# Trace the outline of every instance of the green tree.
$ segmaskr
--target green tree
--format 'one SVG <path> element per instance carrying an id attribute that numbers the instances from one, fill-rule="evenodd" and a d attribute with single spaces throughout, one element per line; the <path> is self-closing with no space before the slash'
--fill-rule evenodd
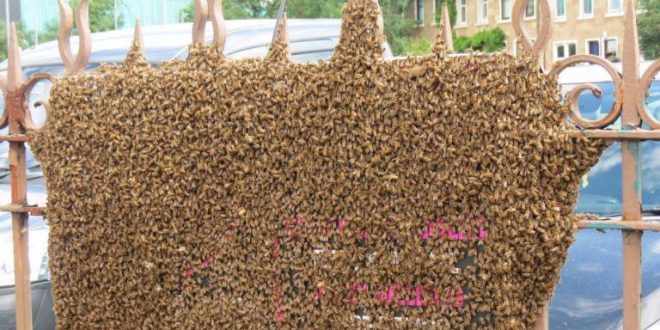
<path id="1" fill-rule="evenodd" d="M 287 0 L 287 16 L 294 18 L 341 18 L 341 10 L 346 0 L 325 0 L 321 1 L 317 0 Z M 270 16 L 276 16 L 280 6 L 271 6 Z"/>
<path id="2" fill-rule="evenodd" d="M 399 55 L 407 48 L 411 41 L 409 40 L 414 26 L 414 21 L 402 15 L 411 0 L 379 0 L 384 19 L 385 33 L 394 53 Z M 347 0 L 287 0 L 287 16 L 291 18 L 340 18 L 342 8 Z M 277 15 L 279 4 L 278 0 L 224 0 L 224 14 L 227 19 L 273 17 Z M 194 8 L 192 2 L 182 11 L 183 21 L 192 21 L 194 14 Z"/>
<path id="3" fill-rule="evenodd" d="M 115 29 L 114 4 L 114 0 L 94 0 L 89 2 L 89 12 L 90 30 L 93 32 L 99 32 L 111 30 Z M 59 21 L 51 21 L 46 23 L 43 32 L 41 32 L 39 36 L 40 42 L 54 40 L 57 38 L 59 30 Z M 72 0 L 68 3 L 74 10 L 78 7 L 79 0 Z M 118 26 L 122 26 L 124 22 L 122 15 L 119 15 L 117 22 Z M 73 34 L 77 34 L 77 30 L 74 30 Z"/>
<path id="4" fill-rule="evenodd" d="M 7 50 L 8 52 L 7 45 L 7 26 L 4 21 L 0 21 L 0 61 L 4 61 L 7 57 Z M 24 48 L 31 46 L 31 40 L 28 35 L 23 29 L 20 22 L 16 22 L 17 30 L 17 35 L 19 42 L 19 47 Z"/>
<path id="5" fill-rule="evenodd" d="M 272 1 L 264 0 L 225 0 L 223 3 L 223 14 L 226 19 L 235 19 L 258 18 L 267 16 L 274 4 Z M 192 1 L 181 11 L 181 17 L 184 22 L 192 22 L 194 17 L 194 5 Z"/>
<path id="6" fill-rule="evenodd" d="M 468 49 L 485 52 L 494 52 L 505 48 L 506 35 L 504 34 L 503 30 L 498 27 L 493 29 L 480 31 L 470 37 L 461 36 L 454 39 L 454 47 L 456 52 L 462 52 Z"/>
<path id="7" fill-rule="evenodd" d="M 638 26 L 641 50 L 646 58 L 652 60 L 660 57 L 660 0 L 641 0 L 639 4 L 643 12 L 638 17 Z"/>

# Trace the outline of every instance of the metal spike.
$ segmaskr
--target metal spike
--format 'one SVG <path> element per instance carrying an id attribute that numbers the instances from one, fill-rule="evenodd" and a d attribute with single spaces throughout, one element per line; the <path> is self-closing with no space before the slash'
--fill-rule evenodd
<path id="1" fill-rule="evenodd" d="M 226 40 L 227 36 L 227 30 L 224 18 L 223 11 L 223 0 L 209 0 L 209 14 L 211 22 L 213 26 L 213 31 L 214 35 L 213 39 L 214 43 L 219 49 L 220 51 L 224 50 Z"/>
<path id="2" fill-rule="evenodd" d="M 290 55 L 289 42 L 288 32 L 287 25 L 287 18 L 285 10 L 286 8 L 286 0 L 282 0 L 280 7 L 272 40 L 267 58 L 270 60 L 279 60 L 288 59 Z"/>
<path id="3" fill-rule="evenodd" d="M 205 30 L 206 22 L 208 18 L 208 8 L 207 4 L 205 0 L 194 0 L 195 14 L 193 24 L 193 43 L 203 43 L 205 40 Z"/>
<path id="4" fill-rule="evenodd" d="M 141 23 L 139 19 L 136 19 L 136 23 L 135 24 L 133 42 L 137 47 L 138 51 L 142 54 L 144 54 L 144 40 L 141 28 Z"/>
<path id="5" fill-rule="evenodd" d="M 20 47 L 18 44 L 18 40 L 16 28 L 16 24 L 11 22 L 10 31 L 10 35 L 8 53 L 8 68 L 7 91 L 12 92 L 16 91 L 21 86 L 23 79 L 23 74 L 20 56 Z"/>
<path id="6" fill-rule="evenodd" d="M 272 44 L 276 42 L 276 39 L 281 38 L 279 35 L 281 31 L 280 27 L 281 27 L 282 20 L 286 20 L 286 0 L 281 0 L 276 23 L 275 28 L 275 29 L 271 43 Z"/>
<path id="7" fill-rule="evenodd" d="M 384 37 L 384 20 L 381 7 L 380 8 L 379 1 L 377 0 L 372 0 L 376 5 L 378 9 L 379 16 L 378 17 L 377 24 L 377 28 L 376 33 Z"/>
<path id="8" fill-rule="evenodd" d="M 453 43 L 453 39 L 451 26 L 448 8 L 446 3 L 442 3 L 442 12 L 440 28 L 438 32 L 436 43 L 436 49 L 439 49 L 438 46 L 443 45 L 446 52 L 452 53 L 454 50 Z"/>

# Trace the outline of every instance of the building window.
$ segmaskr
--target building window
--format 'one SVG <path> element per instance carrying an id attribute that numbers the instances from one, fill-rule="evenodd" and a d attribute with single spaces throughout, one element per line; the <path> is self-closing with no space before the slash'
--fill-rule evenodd
<path id="1" fill-rule="evenodd" d="M 570 56 L 577 55 L 577 43 L 574 41 L 563 41 L 561 42 L 557 42 L 553 43 L 553 57 L 555 61 L 564 59 Z"/>
<path id="2" fill-rule="evenodd" d="M 608 0 L 608 13 L 619 13 L 623 11 L 622 0 Z"/>
<path id="3" fill-rule="evenodd" d="M 416 2 L 415 7 L 416 19 L 417 23 L 420 27 L 424 25 L 424 1 L 426 0 L 415 0 Z"/>
<path id="4" fill-rule="evenodd" d="M 587 39 L 586 42 L 587 53 L 591 55 L 597 56 L 601 56 L 601 49 L 600 40 L 598 39 Z"/>
<path id="5" fill-rule="evenodd" d="M 437 26 L 438 25 L 441 23 L 442 13 L 442 6 L 443 0 L 434 0 L 434 22 Z"/>
<path id="6" fill-rule="evenodd" d="M 593 4 L 594 6 L 593 0 L 580 0 L 580 17 L 583 18 L 589 18 L 593 17 L 594 11 L 594 9 Z"/>
<path id="7" fill-rule="evenodd" d="M 605 38 L 604 41 L 604 50 L 605 58 L 612 62 L 617 62 L 619 61 L 618 56 L 618 39 L 616 38 Z"/>
<path id="8" fill-rule="evenodd" d="M 511 18 L 511 0 L 499 0 L 500 2 L 500 19 L 503 21 L 509 21 Z"/>
<path id="9" fill-rule="evenodd" d="M 536 16 L 536 1 L 534 0 L 528 0 L 526 9 L 525 13 L 525 17 L 528 18 L 535 18 Z"/>
<path id="10" fill-rule="evenodd" d="M 559 20 L 565 20 L 566 18 L 566 0 L 556 0 L 556 19 Z"/>
<path id="11" fill-rule="evenodd" d="M 462 26 L 468 25 L 467 24 L 467 0 L 457 0 L 456 5 L 457 3 L 457 25 Z"/>
<path id="12" fill-rule="evenodd" d="M 487 24 L 488 22 L 488 0 L 478 0 L 478 9 L 477 7 L 478 15 L 478 23 L 483 24 Z"/>

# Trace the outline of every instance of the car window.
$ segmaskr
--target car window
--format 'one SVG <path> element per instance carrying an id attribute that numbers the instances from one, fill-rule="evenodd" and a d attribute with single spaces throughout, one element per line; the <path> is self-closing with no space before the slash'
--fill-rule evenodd
<path id="1" fill-rule="evenodd" d="M 598 163 L 583 179 L 576 210 L 579 213 L 591 213 L 601 215 L 614 215 L 620 213 L 622 200 L 621 191 L 622 164 L 621 157 L 621 143 L 615 142 L 605 151 Z M 654 141 L 642 142 L 642 201 L 644 210 L 653 210 L 660 209 L 660 158 L 660 142 Z M 609 112 L 614 101 L 613 87 L 611 83 L 596 84 L 603 90 L 603 99 L 598 99 L 588 92 L 584 92 L 579 99 L 580 110 L 584 117 L 591 119 L 601 118 Z M 656 119 L 660 119 L 660 80 L 652 84 L 647 101 L 647 107 L 649 111 Z M 620 128 L 620 119 L 609 128 Z"/>

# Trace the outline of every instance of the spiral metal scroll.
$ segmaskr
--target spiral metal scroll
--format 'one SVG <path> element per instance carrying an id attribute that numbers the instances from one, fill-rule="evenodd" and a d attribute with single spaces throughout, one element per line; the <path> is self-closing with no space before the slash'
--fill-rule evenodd
<path id="1" fill-rule="evenodd" d="M 586 90 L 591 90 L 594 96 L 601 98 L 603 93 L 598 87 L 592 84 L 581 84 L 574 88 L 568 95 L 568 99 L 571 109 L 572 118 L 576 124 L 583 128 L 604 128 L 614 123 L 621 113 L 623 104 L 623 81 L 621 75 L 611 63 L 603 58 L 592 55 L 575 55 L 558 62 L 553 67 L 549 74 L 552 75 L 559 75 L 562 71 L 571 66 L 578 63 L 589 63 L 601 66 L 605 69 L 612 79 L 615 86 L 615 101 L 609 113 L 605 116 L 596 120 L 589 120 L 583 117 L 578 108 L 577 102 L 581 93 Z"/>
<path id="2" fill-rule="evenodd" d="M 89 25 L 89 4 L 88 0 L 81 0 L 76 10 L 75 21 L 79 34 L 79 47 L 75 60 L 72 52 L 70 42 L 71 32 L 73 28 L 73 12 L 70 6 L 65 3 L 61 0 L 59 0 L 60 14 L 61 18 L 60 23 L 60 27 L 58 39 L 59 51 L 65 67 L 67 75 L 75 75 L 83 73 L 88 63 L 91 52 L 91 31 Z"/>
<path id="3" fill-rule="evenodd" d="M 33 89 L 36 85 L 38 83 L 44 80 L 50 81 L 51 83 L 55 83 L 56 77 L 49 73 L 38 73 L 33 75 L 26 81 L 21 90 L 21 94 L 23 102 L 24 116 L 21 124 L 23 128 L 29 131 L 33 131 L 41 129 L 36 125 L 35 125 L 32 119 L 30 108 L 28 102 Z M 37 100 L 33 105 L 36 107 L 43 107 L 46 111 L 46 123 L 48 120 L 48 113 L 49 109 L 47 100 Z"/>
<path id="4" fill-rule="evenodd" d="M 7 77 L 0 76 L 0 84 L 5 100 L 5 106 L 8 111 L 4 111 L 0 123 L 0 129 L 11 125 L 11 130 L 15 131 L 30 131 L 39 129 L 32 120 L 29 103 L 29 98 L 35 85 L 42 80 L 48 80 L 52 82 L 56 79 L 54 75 L 47 73 L 40 73 L 32 75 L 26 82 L 22 79 L 23 74 L 20 56 L 20 49 L 18 45 L 16 26 L 13 22 L 10 28 L 10 36 L 8 52 L 8 72 Z M 48 112 L 47 101 L 38 100 L 34 105 L 37 106 L 43 106 Z"/>
<path id="5" fill-rule="evenodd" d="M 651 115 L 646 107 L 645 102 L 646 96 L 648 95 L 648 91 L 654 78 L 660 71 L 660 60 L 656 60 L 646 71 L 642 77 L 640 81 L 639 90 L 640 91 L 638 107 L 639 114 L 643 121 L 649 125 L 653 129 L 660 129 L 660 122 Z"/>

